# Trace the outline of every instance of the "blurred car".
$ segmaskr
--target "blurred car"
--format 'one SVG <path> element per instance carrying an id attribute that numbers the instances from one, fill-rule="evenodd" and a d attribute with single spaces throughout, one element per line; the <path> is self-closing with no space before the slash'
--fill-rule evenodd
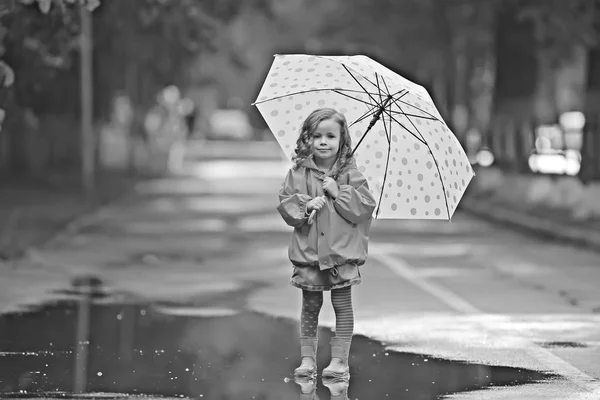
<path id="1" fill-rule="evenodd" d="M 254 132 L 248 116 L 244 111 L 236 109 L 218 109 L 210 116 L 208 126 L 207 139 L 232 140 L 248 140 L 252 138 Z"/>

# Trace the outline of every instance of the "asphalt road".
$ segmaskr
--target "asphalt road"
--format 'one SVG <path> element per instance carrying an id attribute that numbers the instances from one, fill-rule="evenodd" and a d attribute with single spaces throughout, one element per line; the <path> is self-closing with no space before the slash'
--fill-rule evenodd
<path id="1" fill-rule="evenodd" d="M 76 380 L 87 391 L 126 394 L 102 396 L 127 397 L 136 394 L 214 398 L 298 398 L 300 388 L 288 379 L 296 361 L 300 292 L 288 283 L 291 271 L 286 253 L 291 231 L 275 212 L 277 190 L 288 166 L 270 145 L 232 146 L 226 143 L 201 143 L 190 148 L 187 161 L 174 176 L 138 185 L 134 194 L 90 217 L 77 232 L 63 235 L 28 262 L 11 271 L 2 271 L 0 303 L 5 313 L 0 319 L 0 393 L 14 394 L 24 390 L 37 396 L 53 391 L 70 392 Z M 361 270 L 364 282 L 354 290 L 356 327 L 349 398 L 476 399 L 600 399 L 600 315 L 600 255 L 508 230 L 458 211 L 452 222 L 378 220 L 373 223 L 369 261 Z M 74 278 L 84 276 L 97 278 L 99 294 L 88 305 L 78 290 L 68 288 Z M 326 328 L 334 326 L 334 315 L 327 297 L 321 316 L 323 339 L 332 333 Z M 320 365 L 328 362 L 326 340 L 321 340 Z M 327 389 L 319 385 L 318 398 L 330 398 Z M 83 337 L 84 347 L 73 345 Z"/>

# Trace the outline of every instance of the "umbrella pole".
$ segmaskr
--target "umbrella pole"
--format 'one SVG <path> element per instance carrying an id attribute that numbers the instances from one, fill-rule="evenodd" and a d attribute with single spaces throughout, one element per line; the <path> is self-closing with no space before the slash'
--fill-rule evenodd
<path id="1" fill-rule="evenodd" d="M 356 150 L 360 145 L 366 136 L 367 134 L 379 119 L 381 115 L 384 111 L 386 107 L 389 102 L 393 97 L 394 96 L 388 95 L 377 111 L 373 116 L 366 130 L 357 144 L 354 148 L 351 154 L 351 156 L 353 156 Z"/>
<path id="2" fill-rule="evenodd" d="M 377 111 L 372 118 L 368 127 L 358 143 L 354 148 L 351 154 L 352 157 L 359 146 L 370 130 L 380 118 L 386 107 L 389 102 L 393 97 L 392 95 L 388 95 Z M 316 210 L 313 210 L 310 215 L 308 219 L 308 224 L 312 224 L 316 215 Z M 377 212 L 377 214 L 379 210 L 379 206 Z"/>

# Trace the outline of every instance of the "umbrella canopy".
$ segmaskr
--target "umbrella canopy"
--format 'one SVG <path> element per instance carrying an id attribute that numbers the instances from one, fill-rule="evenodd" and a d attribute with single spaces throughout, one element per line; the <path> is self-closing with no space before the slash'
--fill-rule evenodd
<path id="1" fill-rule="evenodd" d="M 428 219 L 451 219 L 474 173 L 470 163 L 458 140 L 447 126 L 426 90 L 366 56 L 319 56 L 299 55 L 276 55 L 273 63 L 255 103 L 282 149 L 291 160 L 302 122 L 315 108 L 332 107 L 345 115 L 353 142 L 354 154 L 359 169 L 365 176 L 378 203 L 375 212 L 375 218 Z"/>

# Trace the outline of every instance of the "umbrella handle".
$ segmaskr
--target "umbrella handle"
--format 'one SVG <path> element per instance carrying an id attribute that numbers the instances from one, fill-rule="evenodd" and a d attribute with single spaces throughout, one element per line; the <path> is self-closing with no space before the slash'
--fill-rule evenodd
<path id="1" fill-rule="evenodd" d="M 317 210 L 313 210 L 310 215 L 308 219 L 308 224 L 312 224 L 314 220 Z"/>

